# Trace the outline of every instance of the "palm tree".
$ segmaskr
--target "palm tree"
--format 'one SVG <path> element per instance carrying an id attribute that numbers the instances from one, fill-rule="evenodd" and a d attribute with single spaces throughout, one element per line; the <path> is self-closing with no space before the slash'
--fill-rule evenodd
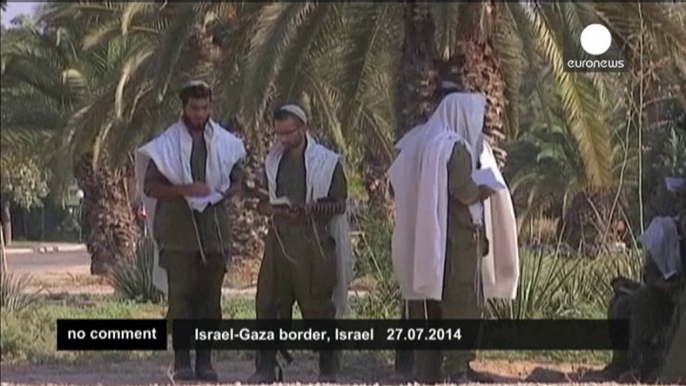
<path id="1" fill-rule="evenodd" d="M 36 110 L 16 105 L 11 111 L 24 113 L 12 118 L 11 124 L 18 124 L 23 120 L 27 128 L 27 119 L 51 125 L 53 137 L 53 149 L 57 149 L 54 166 L 57 184 L 53 188 L 59 192 L 70 180 L 70 164 L 80 161 L 84 152 L 82 147 L 72 146 L 76 141 L 88 141 L 81 132 L 74 132 L 73 128 L 83 116 L 88 117 L 94 107 L 104 106 L 102 99 L 103 86 L 111 79 L 118 60 L 127 59 L 126 47 L 112 42 L 98 51 L 84 52 L 75 42 L 76 32 L 65 28 L 52 28 L 48 25 L 41 29 L 37 27 L 27 29 L 22 39 L 7 47 L 3 46 L 3 61 L 4 67 L 3 82 L 13 80 L 28 88 L 37 101 L 45 101 L 44 106 L 31 105 Z M 82 167 L 77 177 L 85 193 L 86 217 L 91 229 L 88 246 L 92 256 L 92 273 L 104 273 L 112 259 L 127 252 L 135 246 L 136 231 L 126 195 L 121 194 L 126 189 L 117 179 L 109 175 L 103 167 L 90 163 L 86 173 Z M 95 181 L 104 180 L 112 182 L 101 190 L 94 189 L 91 183 Z M 3 98 L 7 95 L 3 89 Z"/>

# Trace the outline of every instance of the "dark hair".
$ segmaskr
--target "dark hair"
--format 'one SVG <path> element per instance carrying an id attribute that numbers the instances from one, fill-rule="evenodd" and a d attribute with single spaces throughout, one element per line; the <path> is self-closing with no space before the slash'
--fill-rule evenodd
<path id="1" fill-rule="evenodd" d="M 184 87 L 180 92 L 179 96 L 184 106 L 187 104 L 190 98 L 197 99 L 212 99 L 212 90 L 208 86 L 201 84 L 197 84 Z"/>
<path id="2" fill-rule="evenodd" d="M 279 108 L 277 108 L 274 112 L 273 117 L 275 121 L 283 121 L 288 119 L 291 118 L 295 119 L 300 125 L 304 125 L 305 124 L 298 116 L 294 114 L 289 111 Z"/>
<path id="3" fill-rule="evenodd" d="M 436 90 L 434 94 L 435 101 L 437 104 L 441 102 L 444 98 L 450 94 L 462 91 L 457 87 L 448 87 L 444 88 L 439 86 Z"/>

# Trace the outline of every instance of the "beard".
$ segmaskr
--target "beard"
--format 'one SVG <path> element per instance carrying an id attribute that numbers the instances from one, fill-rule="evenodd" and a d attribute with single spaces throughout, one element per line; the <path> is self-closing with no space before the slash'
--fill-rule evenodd
<path id="1" fill-rule="evenodd" d="M 201 123 L 194 123 L 185 113 L 181 116 L 184 122 L 187 126 L 190 129 L 194 131 L 201 131 L 204 129 L 210 118 L 209 116 Z"/>

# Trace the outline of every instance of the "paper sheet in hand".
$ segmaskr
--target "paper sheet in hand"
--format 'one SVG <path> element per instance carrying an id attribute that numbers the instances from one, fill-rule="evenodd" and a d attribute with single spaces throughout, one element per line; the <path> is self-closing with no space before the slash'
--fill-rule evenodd
<path id="1" fill-rule="evenodd" d="M 473 179 L 477 185 L 484 185 L 494 190 L 506 189 L 508 187 L 503 180 L 495 173 L 494 169 L 490 168 L 481 168 L 483 169 L 476 170 L 473 175 Z"/>
<path id="2" fill-rule="evenodd" d="M 666 177 L 665 179 L 667 187 L 667 189 L 671 192 L 677 192 L 686 189 L 686 179 L 684 178 Z"/>

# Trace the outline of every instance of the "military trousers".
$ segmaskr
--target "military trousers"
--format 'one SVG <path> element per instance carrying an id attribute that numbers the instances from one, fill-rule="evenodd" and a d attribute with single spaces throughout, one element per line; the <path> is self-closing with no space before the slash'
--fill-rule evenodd
<path id="1" fill-rule="evenodd" d="M 313 319 L 335 319 L 336 311 L 332 298 L 336 280 L 335 240 L 329 236 L 313 237 L 311 233 L 301 227 L 277 232 L 273 231 L 267 236 L 264 255 L 258 276 L 256 300 L 256 313 L 258 319 L 291 319 L 293 306 L 297 302 L 304 320 Z M 337 367 L 336 357 L 333 352 L 324 351 L 320 353 L 320 371 L 324 373 L 334 373 Z M 275 364 L 276 350 L 259 352 L 256 365 L 260 368 L 272 368 Z"/>
<path id="2" fill-rule="evenodd" d="M 484 241 L 481 232 L 473 231 L 466 228 L 462 231 L 454 232 L 452 240 L 449 239 L 444 268 L 443 292 L 441 301 L 407 301 L 408 319 L 445 319 L 450 320 L 467 319 L 474 320 L 481 319 L 483 311 L 479 298 L 483 290 L 477 277 L 480 273 L 479 262 L 483 255 Z M 442 374 L 449 376 L 459 374 L 466 374 L 469 368 L 469 362 L 475 359 L 476 355 L 474 350 L 429 351 L 415 351 L 415 374 L 419 382 L 433 383 L 442 381 Z"/>
<path id="3" fill-rule="evenodd" d="M 226 271 L 227 256 L 220 253 L 209 253 L 205 255 L 205 262 L 199 252 L 179 252 L 163 250 L 160 254 L 160 266 L 166 270 L 168 279 L 168 307 L 167 318 L 172 322 L 177 319 L 198 319 L 219 321 L 222 317 L 221 302 L 221 293 L 223 281 Z"/>

